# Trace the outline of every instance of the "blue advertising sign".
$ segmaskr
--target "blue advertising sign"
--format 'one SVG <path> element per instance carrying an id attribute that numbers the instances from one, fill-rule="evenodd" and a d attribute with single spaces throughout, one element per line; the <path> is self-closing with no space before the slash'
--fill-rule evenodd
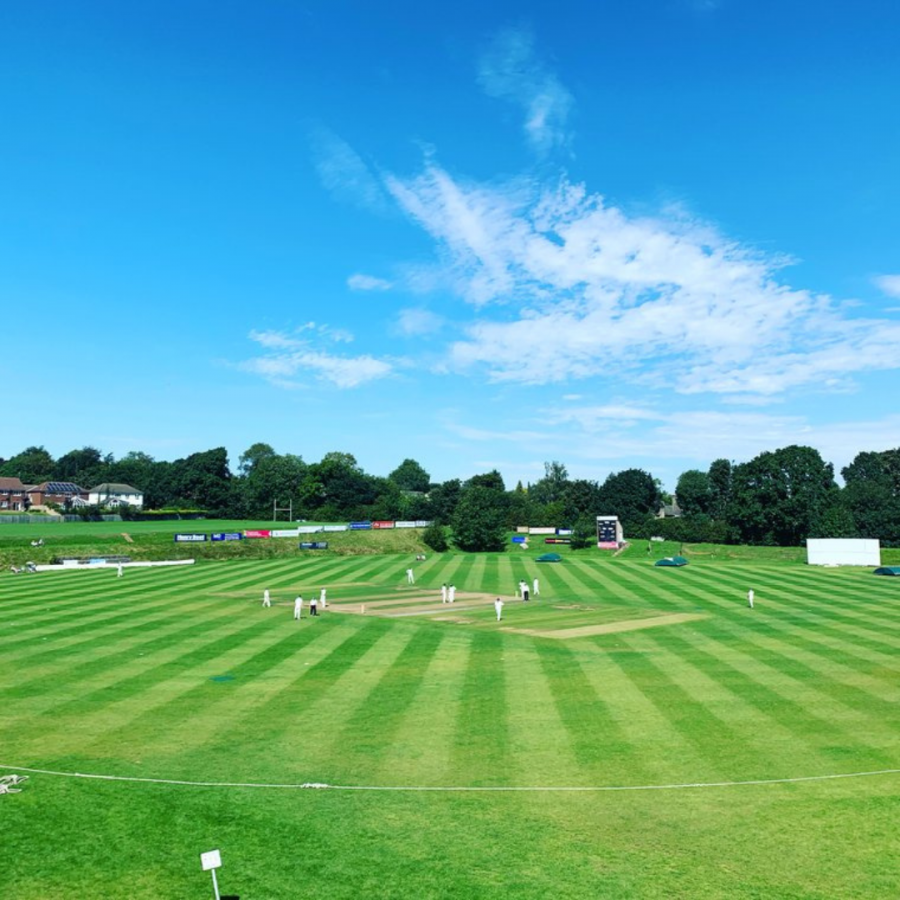
<path id="1" fill-rule="evenodd" d="M 320 541 L 318 542 L 300 542 L 300 549 L 328 549 L 328 541 Z"/>
<path id="2" fill-rule="evenodd" d="M 226 541 L 243 540 L 243 534 L 239 532 L 232 532 L 230 533 L 212 533 L 211 538 L 212 541 Z"/>
<path id="3" fill-rule="evenodd" d="M 208 536 L 204 533 L 176 533 L 174 536 L 174 542 L 205 542 Z"/>
<path id="4" fill-rule="evenodd" d="M 350 530 L 367 530 L 372 529 L 372 524 L 370 520 L 365 522 L 350 522 Z"/>
<path id="5" fill-rule="evenodd" d="M 524 536 L 520 536 L 516 535 L 518 536 L 513 536 L 511 540 L 512 540 L 513 543 L 525 543 L 526 541 L 526 537 Z"/>

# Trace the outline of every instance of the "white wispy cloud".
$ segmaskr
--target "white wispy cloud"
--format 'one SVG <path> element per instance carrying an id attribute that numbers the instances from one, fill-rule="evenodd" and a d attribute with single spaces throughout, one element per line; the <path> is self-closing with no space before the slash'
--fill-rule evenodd
<path id="1" fill-rule="evenodd" d="M 381 278 L 361 273 L 356 273 L 347 278 L 347 285 L 351 290 L 360 291 L 387 291 L 393 286 L 392 282 Z"/>
<path id="2" fill-rule="evenodd" d="M 776 396 L 800 387 L 848 390 L 856 373 L 900 366 L 895 350 L 900 337 L 900 323 L 853 317 L 829 296 L 790 286 L 783 279 L 786 257 L 762 254 L 674 207 L 652 215 L 633 215 L 563 178 L 552 187 L 520 180 L 504 185 L 463 182 L 429 159 L 421 174 L 405 180 L 390 175 L 385 183 L 401 208 L 433 238 L 446 280 L 477 311 L 463 338 L 449 346 L 447 367 L 455 371 L 484 370 L 492 381 L 544 384 L 608 374 L 685 393 L 712 392 L 737 401 Z"/>
<path id="3" fill-rule="evenodd" d="M 900 298 L 900 274 L 888 274 L 878 276 L 873 279 L 873 283 L 885 294 L 891 297 Z"/>
<path id="4" fill-rule="evenodd" d="M 507 29 L 499 35 L 480 61 L 479 82 L 489 96 L 509 101 L 520 107 L 524 114 L 524 130 L 531 145 L 541 153 L 566 144 L 569 138 L 568 121 L 573 105 L 573 98 L 555 74 L 535 54 L 532 35 L 525 29 Z"/>
<path id="5" fill-rule="evenodd" d="M 379 213 L 387 213 L 389 206 L 380 178 L 348 143 L 330 130 L 322 126 L 316 126 L 310 130 L 310 143 L 313 162 L 323 186 L 337 199 Z"/>
<path id="6" fill-rule="evenodd" d="M 332 354 L 315 346 L 313 342 L 325 338 L 333 342 L 346 342 L 353 339 L 349 332 L 310 323 L 302 328 L 289 334 L 273 331 L 252 331 L 248 337 L 262 348 L 263 354 L 237 364 L 240 370 L 262 376 L 275 386 L 292 389 L 308 386 L 311 381 L 326 381 L 340 388 L 352 388 L 390 375 L 395 369 L 394 361 L 365 354 L 353 356 Z M 303 331 L 314 331 L 312 338 L 303 337 Z"/>
<path id="7" fill-rule="evenodd" d="M 428 310 L 413 308 L 408 308 L 400 311 L 397 317 L 396 326 L 398 333 L 408 336 L 418 336 L 438 333 L 443 328 L 445 321 L 442 317 Z"/>

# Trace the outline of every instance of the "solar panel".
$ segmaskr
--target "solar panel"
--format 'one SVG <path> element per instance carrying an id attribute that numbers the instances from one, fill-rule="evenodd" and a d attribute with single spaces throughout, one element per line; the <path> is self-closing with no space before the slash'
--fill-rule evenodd
<path id="1" fill-rule="evenodd" d="M 58 482 L 54 481 L 47 484 L 47 492 L 50 493 L 62 494 L 69 493 L 80 493 L 81 489 L 73 483 L 69 482 Z"/>

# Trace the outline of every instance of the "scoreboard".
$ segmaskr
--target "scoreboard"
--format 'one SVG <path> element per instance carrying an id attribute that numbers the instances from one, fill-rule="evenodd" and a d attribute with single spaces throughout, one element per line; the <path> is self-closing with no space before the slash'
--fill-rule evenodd
<path id="1" fill-rule="evenodd" d="M 623 540 L 623 533 L 622 528 L 617 516 L 597 516 L 597 542 L 599 548 L 608 549 L 617 549 Z"/>

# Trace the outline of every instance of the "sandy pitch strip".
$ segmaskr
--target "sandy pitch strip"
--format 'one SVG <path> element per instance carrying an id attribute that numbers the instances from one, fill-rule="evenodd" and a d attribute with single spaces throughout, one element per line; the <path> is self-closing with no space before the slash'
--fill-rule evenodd
<path id="1" fill-rule="evenodd" d="M 606 634 L 638 630 L 655 627 L 678 624 L 708 618 L 707 614 L 685 613 L 680 613 L 633 620 L 626 620 L 597 625 L 555 630 L 545 630 L 518 628 L 501 628 L 505 631 L 539 637 L 559 639 L 564 640 Z"/>

